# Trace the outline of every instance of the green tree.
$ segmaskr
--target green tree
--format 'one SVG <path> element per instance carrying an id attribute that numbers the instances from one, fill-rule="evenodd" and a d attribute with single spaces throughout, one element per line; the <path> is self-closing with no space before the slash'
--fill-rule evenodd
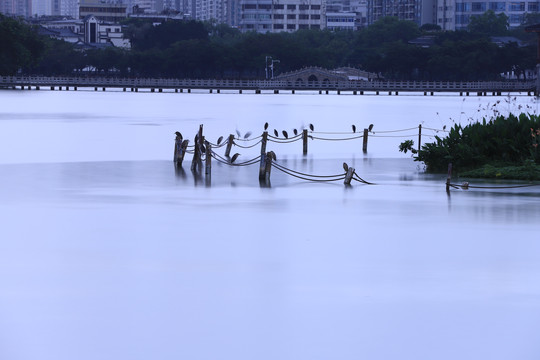
<path id="1" fill-rule="evenodd" d="M 468 24 L 468 29 L 470 32 L 479 34 L 485 36 L 501 36 L 507 34 L 508 24 L 508 16 L 503 13 L 496 14 L 493 10 L 487 10 L 484 14 L 476 16 L 471 16 L 469 26 Z"/>

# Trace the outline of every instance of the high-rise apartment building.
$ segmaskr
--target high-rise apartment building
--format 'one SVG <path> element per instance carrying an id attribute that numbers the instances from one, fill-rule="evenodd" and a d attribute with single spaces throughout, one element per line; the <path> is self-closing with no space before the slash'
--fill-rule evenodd
<path id="1" fill-rule="evenodd" d="M 28 17 L 32 15 L 32 0 L 0 0 L 0 13 L 19 16 Z"/>
<path id="2" fill-rule="evenodd" d="M 242 31 L 275 32 L 287 31 L 290 32 L 303 29 L 322 29 L 326 27 L 326 0 L 241 0 L 239 27 Z"/>
<path id="3" fill-rule="evenodd" d="M 453 4 L 449 4 L 449 6 L 453 6 L 452 10 L 454 14 L 454 27 L 449 26 L 445 28 L 448 30 L 457 30 L 466 29 L 470 21 L 471 17 L 481 15 L 488 10 L 492 10 L 496 13 L 504 13 L 508 16 L 508 20 L 510 28 L 519 26 L 523 23 L 526 13 L 537 13 L 540 9 L 540 2 L 536 1 L 474 1 L 452 0 Z M 439 22 L 439 16 L 437 20 Z"/>
<path id="4" fill-rule="evenodd" d="M 420 26 L 427 23 L 434 23 L 436 14 L 435 3 L 436 0 L 368 0 L 368 25 L 383 17 L 390 16 L 396 17 L 402 20 L 408 20 L 416 22 Z"/>

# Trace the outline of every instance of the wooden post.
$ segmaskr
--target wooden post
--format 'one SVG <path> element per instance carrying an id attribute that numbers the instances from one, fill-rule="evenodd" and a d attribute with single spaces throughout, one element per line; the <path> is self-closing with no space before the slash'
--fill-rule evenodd
<path id="1" fill-rule="evenodd" d="M 182 136 L 178 136 L 178 134 L 175 139 L 174 153 L 173 160 L 176 164 L 178 161 L 178 160 L 180 153 L 183 140 Z"/>
<path id="2" fill-rule="evenodd" d="M 308 151 L 308 131 L 307 129 L 303 129 L 303 135 L 302 133 L 303 143 L 303 155 L 307 155 Z"/>
<path id="3" fill-rule="evenodd" d="M 266 158 L 265 163 L 266 161 L 265 172 L 265 178 L 264 178 L 267 185 L 271 184 L 270 183 L 270 177 L 272 165 L 273 157 L 271 153 L 272 152 L 268 152 L 265 157 Z"/>
<path id="4" fill-rule="evenodd" d="M 182 163 L 188 146 L 189 140 L 185 139 L 182 143 L 179 150 L 178 155 L 176 159 L 176 165 L 178 166 L 182 166 Z"/>
<path id="5" fill-rule="evenodd" d="M 268 132 L 264 131 L 262 136 L 261 147 L 261 156 L 260 165 L 259 176 L 259 180 L 264 180 L 265 178 L 266 158 L 266 148 Z"/>
<path id="6" fill-rule="evenodd" d="M 422 126 L 423 125 L 419 124 L 419 130 L 418 139 L 418 143 L 417 150 L 420 151 L 421 147 L 421 138 Z"/>
<path id="7" fill-rule="evenodd" d="M 446 191 L 449 192 L 450 188 L 451 179 L 452 173 L 452 163 L 449 163 L 448 166 L 448 171 L 446 183 Z"/>
<path id="8" fill-rule="evenodd" d="M 197 165 L 199 164 L 200 160 L 200 148 L 197 143 L 196 141 L 195 143 L 194 150 L 194 154 L 191 165 L 191 171 L 196 171 L 197 169 Z"/>
<path id="9" fill-rule="evenodd" d="M 368 129 L 364 129 L 363 138 L 363 148 L 362 148 L 364 153 L 367 153 L 368 137 Z"/>
<path id="10" fill-rule="evenodd" d="M 225 156 L 228 157 L 230 156 L 230 152 L 233 144 L 234 144 L 234 135 L 232 134 L 230 134 L 228 139 L 227 148 L 226 146 Z"/>
<path id="11" fill-rule="evenodd" d="M 205 167 L 205 175 L 207 176 L 211 176 L 211 162 L 212 156 L 211 144 L 207 141 L 205 141 L 206 150 Z"/>
<path id="12" fill-rule="evenodd" d="M 344 185 L 351 185 L 351 181 L 355 171 L 355 169 L 351 167 L 349 167 L 346 174 L 344 181 Z"/>

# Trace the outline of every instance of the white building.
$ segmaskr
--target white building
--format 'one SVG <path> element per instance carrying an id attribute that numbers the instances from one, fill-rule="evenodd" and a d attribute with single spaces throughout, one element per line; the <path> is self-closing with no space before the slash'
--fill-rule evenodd
<path id="1" fill-rule="evenodd" d="M 241 5 L 240 14 L 241 14 L 239 27 L 242 31 L 273 32 L 279 32 L 286 31 L 291 32 L 304 29 L 324 29 L 326 26 L 326 0 L 242 0 Z"/>
<path id="2" fill-rule="evenodd" d="M 356 14 L 351 12 L 337 12 L 333 13 L 327 12 L 326 15 L 326 28 L 333 31 L 338 30 L 355 30 L 355 26 Z"/>

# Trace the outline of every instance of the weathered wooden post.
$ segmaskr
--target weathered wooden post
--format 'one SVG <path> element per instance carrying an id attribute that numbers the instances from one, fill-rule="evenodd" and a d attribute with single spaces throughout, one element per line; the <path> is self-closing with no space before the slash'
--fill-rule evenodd
<path id="1" fill-rule="evenodd" d="M 351 181 L 355 172 L 355 169 L 351 167 L 348 167 L 344 181 L 344 185 L 348 185 L 349 186 L 351 185 Z"/>
<path id="2" fill-rule="evenodd" d="M 225 156 L 228 157 L 230 156 L 230 152 L 233 144 L 234 144 L 234 135 L 232 134 L 230 134 L 228 139 L 227 148 L 226 146 Z"/>
<path id="3" fill-rule="evenodd" d="M 419 128 L 418 141 L 418 145 L 417 150 L 420 151 L 421 147 L 421 138 L 422 126 L 423 125 L 419 124 Z"/>
<path id="4" fill-rule="evenodd" d="M 189 142 L 189 140 L 185 139 L 182 143 L 179 150 L 178 155 L 176 159 L 176 165 L 178 166 L 182 166 L 183 160 L 185 156 L 186 152 Z"/>
<path id="5" fill-rule="evenodd" d="M 176 164 L 178 162 L 179 154 L 180 156 L 181 147 L 183 140 L 183 139 L 182 135 L 178 133 L 176 136 L 175 141 L 174 151 L 173 160 Z"/>
<path id="6" fill-rule="evenodd" d="M 449 192 L 450 188 L 451 179 L 452 173 L 452 163 L 449 163 L 448 166 L 448 171 L 446 183 L 446 191 Z"/>
<path id="7" fill-rule="evenodd" d="M 196 167 L 201 165 L 201 151 L 202 145 L 204 141 L 203 134 L 203 125 L 201 124 L 199 128 L 198 135 L 197 133 L 194 149 L 194 155 L 191 166 L 191 170 L 194 171 L 196 170 Z"/>
<path id="8" fill-rule="evenodd" d="M 211 165 L 212 153 L 211 144 L 207 141 L 205 141 L 206 151 L 205 166 L 205 175 L 209 177 L 210 175 L 211 177 Z"/>
<path id="9" fill-rule="evenodd" d="M 367 153 L 368 137 L 368 129 L 364 129 L 363 138 L 363 152 L 366 153 Z"/>
<path id="10" fill-rule="evenodd" d="M 265 178 L 266 158 L 266 148 L 268 133 L 267 131 L 264 131 L 262 136 L 261 147 L 261 156 L 260 165 L 259 176 L 259 180 L 264 180 Z"/>
<path id="11" fill-rule="evenodd" d="M 265 163 L 266 161 L 265 172 L 265 178 L 264 178 L 267 185 L 271 184 L 270 183 L 270 177 L 272 165 L 273 157 L 274 159 L 275 155 L 273 152 L 268 152 L 265 157 L 266 158 Z"/>
<path id="12" fill-rule="evenodd" d="M 307 129 L 303 129 L 302 137 L 303 139 L 303 155 L 307 155 L 308 151 L 308 131 Z"/>

